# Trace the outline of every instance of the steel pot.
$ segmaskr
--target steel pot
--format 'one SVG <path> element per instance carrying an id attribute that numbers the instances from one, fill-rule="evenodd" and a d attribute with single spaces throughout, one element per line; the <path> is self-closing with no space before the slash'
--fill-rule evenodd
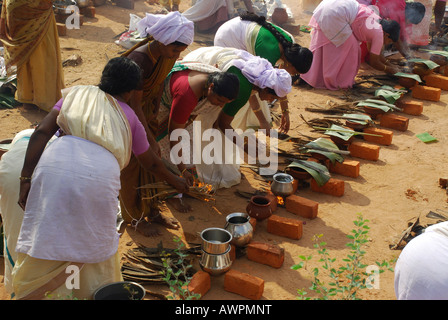
<path id="1" fill-rule="evenodd" d="M 293 182 L 294 182 L 294 178 L 290 175 L 286 173 L 276 173 L 278 174 L 274 174 L 273 179 L 271 186 L 271 191 L 277 196 L 286 197 L 292 194 L 293 194 L 294 189 Z"/>
<path id="2" fill-rule="evenodd" d="M 228 251 L 230 247 L 230 243 L 232 239 L 232 235 L 226 230 L 221 228 L 207 228 L 201 232 L 202 246 L 202 250 L 210 254 L 222 254 Z"/>
<path id="3" fill-rule="evenodd" d="M 230 257 L 230 251 L 231 249 L 229 245 L 228 250 L 221 254 L 212 254 L 208 253 L 203 250 L 199 262 L 201 269 L 206 272 L 213 276 L 217 276 L 222 274 L 228 271 L 232 265 L 232 261 Z"/>
<path id="4" fill-rule="evenodd" d="M 226 223 L 224 229 L 230 232 L 232 239 L 231 244 L 232 244 L 238 247 L 242 247 L 248 244 L 251 240 L 253 236 L 253 227 L 250 221 L 251 217 L 246 213 L 242 213 L 239 212 L 230 214 L 226 218 Z"/>

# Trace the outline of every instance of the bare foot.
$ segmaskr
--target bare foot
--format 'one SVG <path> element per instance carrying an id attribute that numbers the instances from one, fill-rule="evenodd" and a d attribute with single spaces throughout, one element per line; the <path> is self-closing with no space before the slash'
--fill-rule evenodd
<path id="1" fill-rule="evenodd" d="M 145 220 L 142 220 L 137 224 L 136 229 L 138 232 L 147 237 L 153 237 L 160 236 L 161 234 L 159 230 L 156 226 L 149 222 Z"/>
<path id="2" fill-rule="evenodd" d="M 160 209 L 151 212 L 149 216 L 148 215 L 148 220 L 152 223 L 156 223 L 160 224 L 169 229 L 179 229 L 180 227 L 179 221 L 176 219 L 168 216 L 162 213 Z"/>
<path id="3" fill-rule="evenodd" d="M 192 207 L 187 203 L 185 199 L 181 198 L 171 198 L 166 200 L 178 211 L 184 213 L 188 213 L 186 212 L 192 211 Z"/>

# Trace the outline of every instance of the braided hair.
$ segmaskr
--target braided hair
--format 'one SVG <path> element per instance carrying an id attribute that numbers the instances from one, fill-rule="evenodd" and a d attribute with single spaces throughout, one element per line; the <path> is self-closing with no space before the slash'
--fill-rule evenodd
<path id="1" fill-rule="evenodd" d="M 276 29 L 271 23 L 267 22 L 265 17 L 256 15 L 257 14 L 246 12 L 248 13 L 240 15 L 241 20 L 255 22 L 270 31 L 280 43 L 282 47 L 287 61 L 293 65 L 296 70 L 300 73 L 304 73 L 308 72 L 311 66 L 313 58 L 312 52 L 307 48 L 303 47 L 298 44 L 288 40 L 285 36 Z"/>

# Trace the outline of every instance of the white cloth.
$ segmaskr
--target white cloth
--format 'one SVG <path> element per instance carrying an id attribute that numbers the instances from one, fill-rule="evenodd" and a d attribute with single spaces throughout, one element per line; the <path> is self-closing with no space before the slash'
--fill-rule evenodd
<path id="1" fill-rule="evenodd" d="M 284 97 L 292 90 L 292 78 L 286 70 L 274 68 L 266 59 L 255 56 L 243 50 L 214 46 L 212 47 L 202 47 L 191 52 L 184 57 L 184 61 L 196 61 L 216 66 L 219 70 L 226 71 L 232 66 L 237 67 L 247 79 L 252 84 L 263 89 L 267 87 L 273 89 L 279 97 Z"/>
<path id="2" fill-rule="evenodd" d="M 410 241 L 404 248 L 399 257 L 395 267 L 395 293 L 398 300 L 448 300 L 448 221 L 435 224 L 425 229 L 425 232 Z"/>
<path id="3" fill-rule="evenodd" d="M 268 60 L 260 57 L 255 56 L 243 50 L 240 50 L 236 53 L 240 59 L 236 59 L 233 63 L 235 67 L 239 68 L 247 80 L 256 86 L 263 89 L 266 88 L 270 88 L 274 90 L 277 96 L 284 97 L 292 90 L 292 80 L 290 75 L 286 70 L 282 69 L 274 68 Z"/>
<path id="4" fill-rule="evenodd" d="M 102 146 L 111 152 L 117 159 L 122 170 L 129 162 L 132 151 L 132 135 L 129 123 L 124 112 L 121 107 L 115 99 L 101 90 L 96 86 L 74 86 L 64 98 L 60 112 L 57 119 L 57 123 L 63 131 L 67 134 L 83 138 Z"/>
<path id="5" fill-rule="evenodd" d="M 108 259 L 117 252 L 119 237 L 116 229 L 117 209 L 117 200 L 120 187 L 120 169 L 117 161 L 113 154 L 97 144 L 78 137 L 67 135 L 57 139 L 45 149 L 33 174 L 30 192 L 28 198 L 22 226 L 17 243 L 16 251 L 24 253 L 36 258 L 40 259 L 86 263 L 98 263 Z"/>
<path id="6" fill-rule="evenodd" d="M 183 16 L 189 20 L 195 22 L 201 21 L 211 16 L 222 7 L 233 8 L 233 4 L 230 4 L 231 0 L 199 0 L 192 6 L 182 13 Z"/>
<path id="7" fill-rule="evenodd" d="M 150 34 L 154 39 L 166 45 L 168 45 L 177 41 L 190 46 L 194 39 L 194 23 L 181 14 L 176 10 L 165 15 L 157 14 L 152 14 L 146 13 L 146 16 L 137 23 L 137 27 L 141 37 L 145 37 Z"/>
<path id="8" fill-rule="evenodd" d="M 4 237 L 5 240 L 4 245 L 4 281 L 5 289 L 8 294 L 12 294 L 13 292 L 11 273 L 17 258 L 17 254 L 15 250 L 17 239 L 23 219 L 23 211 L 17 202 L 19 197 L 20 184 L 19 179 L 23 165 L 26 150 L 28 146 L 29 138 L 35 129 L 28 129 L 20 132 L 16 135 L 11 143 L 10 149 L 1 157 L 0 164 L 0 214 L 2 217 Z"/>
<path id="9" fill-rule="evenodd" d="M 341 45 L 349 38 L 352 33 L 351 25 L 358 14 L 359 4 L 356 0 L 323 0 L 316 8 L 313 13 L 313 17 L 326 37 L 337 47 Z"/>
<path id="10" fill-rule="evenodd" d="M 248 43 L 248 39 L 252 39 L 252 33 L 257 29 L 257 34 L 261 27 L 258 23 L 250 21 L 241 20 L 241 17 L 236 17 L 226 22 L 219 27 L 215 34 L 214 41 L 214 46 L 227 47 L 234 48 L 247 51 L 255 56 L 255 52 L 252 44 Z"/>

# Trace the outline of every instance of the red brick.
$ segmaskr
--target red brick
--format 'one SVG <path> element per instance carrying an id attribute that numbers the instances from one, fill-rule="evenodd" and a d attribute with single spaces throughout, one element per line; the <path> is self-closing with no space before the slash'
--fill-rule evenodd
<path id="1" fill-rule="evenodd" d="M 359 161 L 353 160 L 345 159 L 342 163 L 337 161 L 336 160 L 334 164 L 331 163 L 329 168 L 330 172 L 338 174 L 349 177 L 351 177 L 355 178 L 359 176 L 360 172 L 360 165 Z"/>
<path id="2" fill-rule="evenodd" d="M 427 86 L 418 85 L 412 88 L 412 97 L 417 99 L 433 101 L 437 101 L 436 102 L 440 100 L 441 93 L 441 89 L 439 88 L 435 88 Z"/>
<path id="3" fill-rule="evenodd" d="M 290 218 L 281 217 L 277 215 L 273 215 L 268 218 L 266 228 L 269 233 L 293 239 L 299 239 L 302 237 L 303 227 L 303 222 L 299 220 Z"/>
<path id="4" fill-rule="evenodd" d="M 256 300 L 260 299 L 263 294 L 264 290 L 264 280 L 258 277 L 245 273 L 240 272 L 236 270 L 231 269 L 225 274 L 224 281 L 224 290 L 240 295 L 249 299 Z"/>
<path id="5" fill-rule="evenodd" d="M 285 203 L 286 210 L 290 212 L 308 219 L 313 219 L 317 217 L 318 211 L 318 202 L 311 200 L 295 195 L 291 195 L 286 198 Z"/>
<path id="6" fill-rule="evenodd" d="M 277 198 L 270 190 L 266 196 L 270 201 L 270 205 L 273 213 L 274 212 L 277 210 Z M 254 220 L 256 219 L 252 219 L 250 220 Z"/>
<path id="7" fill-rule="evenodd" d="M 395 114 L 391 113 L 388 113 L 380 116 L 380 126 L 391 129 L 394 129 L 400 131 L 406 131 L 408 128 L 409 122 L 409 118 Z"/>
<path id="8" fill-rule="evenodd" d="M 311 182 L 310 186 L 312 191 L 331 195 L 340 197 L 344 195 L 345 189 L 345 182 L 342 180 L 337 179 L 333 178 L 330 178 L 323 186 L 319 186 L 315 180 L 311 178 Z"/>
<path id="9" fill-rule="evenodd" d="M 351 143 L 348 147 L 348 151 L 350 151 L 350 156 L 355 157 L 367 160 L 371 160 L 375 161 L 379 159 L 379 154 L 380 148 L 379 146 L 370 144 L 365 142 L 356 141 Z"/>
<path id="10" fill-rule="evenodd" d="M 381 135 L 381 137 L 375 136 L 363 135 L 364 140 L 368 142 L 376 143 L 382 145 L 391 145 L 392 143 L 393 135 L 393 131 L 388 130 L 380 128 L 372 127 L 368 127 L 363 130 L 364 133 L 374 134 L 379 135 Z"/>
<path id="11" fill-rule="evenodd" d="M 424 77 L 424 80 L 427 86 L 437 88 L 439 88 L 443 90 L 448 90 L 448 77 L 438 74 L 431 74 L 429 75 Z"/>
<path id="12" fill-rule="evenodd" d="M 397 107 L 401 108 L 403 113 L 417 116 L 422 114 L 423 110 L 423 102 L 419 101 L 412 100 L 406 101 L 402 101 L 398 100 L 396 104 L 398 106 Z"/>
<path id="13" fill-rule="evenodd" d="M 257 219 L 251 217 L 249 221 L 249 222 L 252 226 L 254 231 L 255 231 L 257 223 Z"/>
<path id="14" fill-rule="evenodd" d="M 259 242 L 250 242 L 247 247 L 246 253 L 249 260 L 253 261 L 270 266 L 275 268 L 279 268 L 283 265 L 284 259 L 284 249 L 276 245 Z"/>
<path id="15" fill-rule="evenodd" d="M 293 194 L 295 194 L 297 190 L 299 185 L 299 181 L 296 179 L 294 179 L 293 182 Z"/>
<path id="16" fill-rule="evenodd" d="M 188 290 L 193 293 L 198 294 L 202 297 L 210 290 L 211 286 L 211 280 L 210 275 L 206 272 L 200 270 L 200 271 L 196 272 L 191 279 L 189 284 L 188 285 Z"/>

